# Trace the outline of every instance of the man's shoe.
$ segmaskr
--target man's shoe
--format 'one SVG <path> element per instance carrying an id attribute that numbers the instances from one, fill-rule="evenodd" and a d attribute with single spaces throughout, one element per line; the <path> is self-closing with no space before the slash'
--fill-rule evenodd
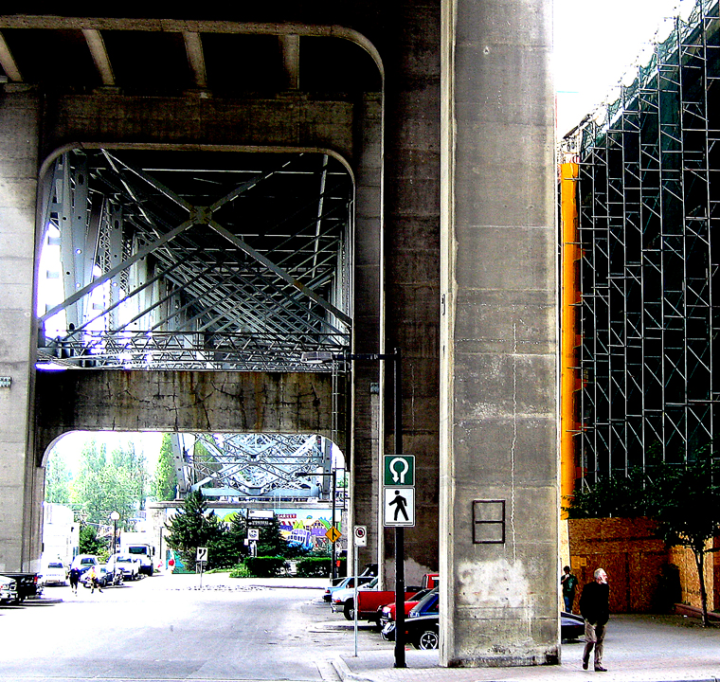
<path id="1" fill-rule="evenodd" d="M 588 668 L 588 661 L 584 661 L 583 660 L 582 665 L 583 670 L 587 670 Z"/>
<path id="2" fill-rule="evenodd" d="M 606 672 L 607 670 L 607 669 L 600 665 L 596 665 L 593 669 L 597 672 Z"/>

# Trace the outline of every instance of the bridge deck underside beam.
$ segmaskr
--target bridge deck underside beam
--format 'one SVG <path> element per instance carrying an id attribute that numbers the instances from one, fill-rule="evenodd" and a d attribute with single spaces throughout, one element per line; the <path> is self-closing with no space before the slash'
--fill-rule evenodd
<path id="1" fill-rule="evenodd" d="M 332 375 L 316 373 L 283 373 L 164 371 L 104 371 L 77 370 L 65 372 L 40 373 L 37 382 L 37 433 L 39 458 L 56 437 L 73 430 L 157 431 L 225 433 L 311 433 L 342 439 L 342 434 L 332 434 Z"/>

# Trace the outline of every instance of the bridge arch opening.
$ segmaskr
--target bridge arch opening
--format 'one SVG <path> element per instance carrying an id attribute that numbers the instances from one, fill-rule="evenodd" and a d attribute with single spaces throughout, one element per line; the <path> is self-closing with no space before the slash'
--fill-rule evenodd
<path id="1" fill-rule="evenodd" d="M 23 510 L 3 517 L 8 550 L 0 553 L 9 565 L 31 568 L 38 559 L 42 473 L 39 469 L 45 445 L 67 430 L 85 429 L 230 431 L 272 429 L 321 433 L 372 455 L 354 478 L 372 494 L 383 427 L 369 413 L 350 429 L 350 394 L 370 395 L 379 378 L 378 367 L 356 371 L 351 384 L 340 369 L 303 367 L 297 360 L 307 350 L 376 352 L 383 350 L 384 275 L 383 270 L 384 67 L 378 51 L 360 32 L 339 25 L 267 23 L 152 21 L 140 23 L 117 19 L 23 17 L 19 22 L 5 18 L 2 29 L 12 69 L 8 111 L 20 113 L 23 164 L 43 165 L 36 191 L 23 191 L 19 205 L 22 216 L 25 298 L 37 314 L 22 330 L 30 342 L 17 354 L 27 376 L 15 383 L 29 409 L 7 442 L 18 443 L 25 469 L 10 481 Z M 295 231 L 285 245 L 261 243 L 236 227 L 237 208 L 256 191 L 287 179 L 288 174 L 262 165 L 256 185 L 240 182 L 223 195 L 204 199 L 245 166 L 228 167 L 228 158 L 257 161 L 291 157 L 297 181 L 316 182 L 314 232 L 298 247 Z M 338 211 L 328 186 L 343 175 L 344 233 L 329 234 Z M 273 190 L 264 197 L 269 208 L 249 213 L 262 219 L 292 207 L 287 197 Z M 163 59 L 141 67 L 135 61 L 140 41 Z M 66 255 L 48 266 L 39 255 L 43 242 Z M 225 399 L 224 415 L 210 414 L 208 402 Z M 53 77 L 44 66 L 61 61 L 62 77 Z M 202 171 L 205 190 L 186 187 Z M 321 167 L 314 179 L 301 164 L 317 162 Z M 248 68 L 243 56 L 271 55 Z M 57 298 L 32 293 L 40 282 Z M 52 45 L 53 59 L 35 59 Z M 358 315 L 354 289 L 364 291 Z M 284 250 L 287 260 L 279 265 L 273 257 Z M 226 295 L 244 287 L 245 299 Z M 326 192 L 316 187 L 324 172 Z M 34 216 L 36 239 L 28 240 Z M 33 371 L 61 367 L 65 372 Z M 171 253 L 179 243 L 183 257 Z"/>
<path id="2" fill-rule="evenodd" d="M 245 557 L 257 552 L 258 544 L 247 530 L 261 526 L 273 528 L 263 532 L 259 548 L 271 547 L 280 556 L 295 560 L 306 557 L 331 559 L 327 574 L 337 574 L 336 559 L 345 554 L 347 543 L 348 477 L 344 454 L 331 440 L 316 434 L 255 434 L 75 432 L 59 437 L 44 455 L 46 483 L 43 543 L 43 564 L 59 558 L 68 565 L 77 553 L 99 554 L 102 560 L 116 552 L 126 552 L 131 543 L 147 547 L 147 557 L 153 556 L 153 570 L 192 572 L 196 567 L 187 565 L 187 552 L 173 546 L 171 524 L 178 512 L 186 512 L 186 500 L 201 491 L 205 507 L 217 521 L 210 562 L 214 568 L 233 568 Z"/>
<path id="3" fill-rule="evenodd" d="M 302 370 L 300 354 L 311 351 L 342 353 L 350 348 L 352 304 L 353 222 L 353 178 L 347 167 L 334 154 L 317 151 L 230 152 L 147 149 L 73 149 L 59 153 L 44 175 L 41 214 L 42 247 L 38 280 L 38 367 L 271 371 Z"/>

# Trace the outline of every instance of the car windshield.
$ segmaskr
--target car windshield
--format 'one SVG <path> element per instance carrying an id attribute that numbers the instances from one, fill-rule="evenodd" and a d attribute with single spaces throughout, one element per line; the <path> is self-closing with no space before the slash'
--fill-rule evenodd
<path id="1" fill-rule="evenodd" d="M 80 564 L 83 565 L 95 564 L 96 562 L 94 558 L 90 557 L 88 558 L 84 558 L 80 560 Z"/>
<path id="2" fill-rule="evenodd" d="M 62 563 L 58 562 L 51 562 L 49 563 L 48 564 L 48 568 L 62 569 L 64 568 Z"/>
<path id="3" fill-rule="evenodd" d="M 128 557 L 119 557 L 115 560 L 119 563 L 132 563 L 132 559 Z"/>
<path id="4" fill-rule="evenodd" d="M 435 599 L 435 597 L 438 592 L 437 588 L 434 588 L 420 600 L 413 610 L 418 612 L 424 610 L 428 604 L 430 602 Z"/>

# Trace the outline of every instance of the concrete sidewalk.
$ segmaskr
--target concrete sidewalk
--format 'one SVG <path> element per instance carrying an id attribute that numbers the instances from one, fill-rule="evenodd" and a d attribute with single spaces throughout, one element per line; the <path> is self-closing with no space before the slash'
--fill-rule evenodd
<path id="1" fill-rule="evenodd" d="M 617 682 L 703 682 L 720 680 L 720 628 L 703 629 L 696 620 L 680 616 L 658 616 L 618 615 L 611 618 L 606 639 L 603 665 L 609 670 L 605 674 L 582 670 L 581 659 L 584 642 L 562 644 L 562 665 L 514 668 L 476 668 L 454 669 L 441 668 L 438 664 L 438 652 L 406 650 L 407 669 L 394 669 L 394 653 L 391 648 L 369 652 L 360 651 L 358 657 L 346 654 L 336 656 L 332 663 L 342 680 L 357 682 L 524 682 L 532 680 L 547 682 L 570 680 Z"/>
<path id="2" fill-rule="evenodd" d="M 562 665 L 513 668 L 477 668 L 451 669 L 439 667 L 437 651 L 424 652 L 408 648 L 406 652 L 407 668 L 394 669 L 394 643 L 382 642 L 380 633 L 372 633 L 364 626 L 363 638 L 372 636 L 372 640 L 363 639 L 357 658 L 352 655 L 352 634 L 348 624 L 339 618 L 332 628 L 348 627 L 347 645 L 340 651 L 326 653 L 341 680 L 358 682 L 564 682 L 720 682 L 720 626 L 702 628 L 698 618 L 675 615 L 613 615 L 609 624 L 603 663 L 609 672 L 582 671 L 581 659 L 584 642 L 580 641 L 561 645 Z M 231 585 L 239 588 L 288 589 L 312 589 L 318 597 L 328 583 L 327 579 L 272 578 L 260 579 L 228 579 L 227 574 L 204 574 L 203 585 Z M 193 587 L 199 581 L 196 575 L 167 575 L 167 585 Z M 379 645 L 368 649 L 368 640 Z"/>

